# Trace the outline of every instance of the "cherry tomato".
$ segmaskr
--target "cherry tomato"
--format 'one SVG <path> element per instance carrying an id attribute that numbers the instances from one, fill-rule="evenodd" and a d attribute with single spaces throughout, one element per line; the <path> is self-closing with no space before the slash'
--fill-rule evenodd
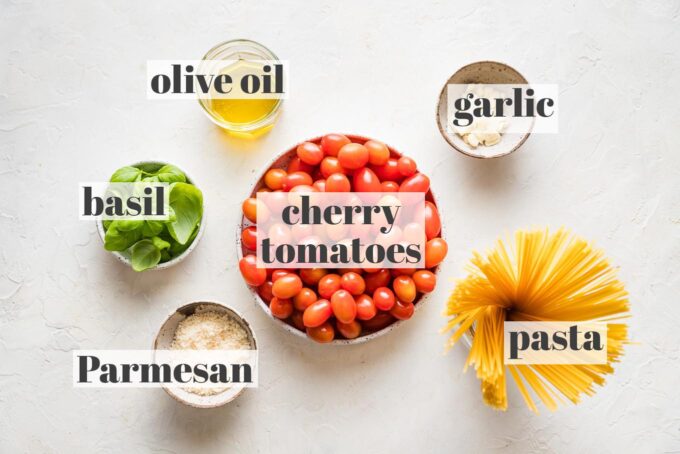
<path id="1" fill-rule="evenodd" d="M 368 149 L 363 145 L 355 143 L 350 143 L 343 146 L 338 153 L 338 159 L 343 168 L 348 169 L 359 169 L 367 164 L 369 157 Z"/>
<path id="2" fill-rule="evenodd" d="M 273 296 L 272 290 L 273 282 L 271 281 L 266 281 L 258 287 L 257 292 L 258 290 L 258 295 L 267 303 L 268 303 L 272 300 Z"/>
<path id="3" fill-rule="evenodd" d="M 334 173 L 327 178 L 326 183 L 326 192 L 349 192 L 351 188 L 351 185 L 348 178 L 344 174 L 340 173 Z"/>
<path id="4" fill-rule="evenodd" d="M 250 254 L 243 257 L 239 262 L 240 271 L 245 281 L 252 286 L 261 286 L 267 279 L 267 272 L 265 268 L 259 268 L 258 269 L 256 255 Z"/>
<path id="5" fill-rule="evenodd" d="M 395 269 L 391 269 L 391 273 L 394 277 L 401 276 L 410 276 L 414 274 L 416 270 L 417 269 L 411 268 L 393 268 Z"/>
<path id="6" fill-rule="evenodd" d="M 293 326 L 299 330 L 304 331 L 305 327 L 303 321 L 303 316 L 302 312 L 298 311 L 294 311 L 292 315 L 290 320 Z"/>
<path id="7" fill-rule="evenodd" d="M 355 319 L 357 311 L 356 302 L 349 292 L 341 289 L 332 294 L 331 300 L 331 304 L 333 312 L 337 320 L 343 323 L 350 323 Z"/>
<path id="8" fill-rule="evenodd" d="M 337 274 L 325 274 L 318 282 L 318 293 L 321 297 L 326 298 L 330 298 L 335 292 L 341 288 L 341 277 Z"/>
<path id="9" fill-rule="evenodd" d="M 335 157 L 325 157 L 322 161 L 320 165 L 320 170 L 323 177 L 326 178 L 335 173 L 346 173 L 346 170 L 340 165 L 339 160 Z"/>
<path id="10" fill-rule="evenodd" d="M 381 181 L 386 181 L 386 180 L 398 182 L 403 179 L 403 175 L 399 172 L 398 167 L 398 163 L 397 159 L 391 158 L 383 165 L 379 166 L 371 166 L 371 168 L 376 174 Z"/>
<path id="11" fill-rule="evenodd" d="M 335 157 L 337 156 L 340 149 L 345 145 L 351 143 L 350 139 L 343 135 L 339 134 L 328 134 L 321 139 L 321 147 L 325 155 Z"/>
<path id="12" fill-rule="evenodd" d="M 426 192 L 429 190 L 430 184 L 429 178 L 425 175 L 421 173 L 416 173 L 405 180 L 401 183 L 400 188 L 400 192 Z"/>
<path id="13" fill-rule="evenodd" d="M 399 320 L 406 320 L 412 317 L 414 312 L 415 308 L 414 304 L 410 302 L 404 302 L 397 300 L 395 304 L 390 311 L 390 314 Z"/>
<path id="14" fill-rule="evenodd" d="M 377 309 L 371 297 L 365 294 L 361 294 L 355 299 L 356 303 L 357 311 L 356 318 L 360 320 L 369 320 L 373 318 L 377 313 Z"/>
<path id="15" fill-rule="evenodd" d="M 324 157 L 324 153 L 318 145 L 314 143 L 308 142 L 304 142 L 298 146 L 296 152 L 301 161 L 307 164 L 315 166 L 319 164 Z"/>
<path id="16" fill-rule="evenodd" d="M 272 292 L 276 297 L 286 299 L 292 298 L 302 290 L 303 285 L 300 277 L 295 274 L 289 273 L 284 276 L 279 277 L 273 284 Z"/>
<path id="17" fill-rule="evenodd" d="M 412 278 L 408 276 L 401 275 L 396 277 L 393 282 L 392 286 L 395 294 L 398 300 L 405 302 L 411 303 L 415 300 L 417 292 L 416 290 L 416 286 Z"/>
<path id="18" fill-rule="evenodd" d="M 363 144 L 368 149 L 369 153 L 369 163 L 375 165 L 384 165 L 388 160 L 390 156 L 390 152 L 387 146 L 381 142 L 370 140 Z"/>
<path id="19" fill-rule="evenodd" d="M 330 323 L 327 322 L 317 327 L 310 327 L 306 329 L 307 336 L 320 343 L 327 343 L 331 342 L 334 338 L 335 334 L 333 327 Z"/>
<path id="20" fill-rule="evenodd" d="M 282 169 L 271 169 L 266 172 L 264 177 L 264 181 L 267 187 L 273 190 L 280 189 L 283 187 L 283 183 L 287 174 L 286 170 Z"/>
<path id="21" fill-rule="evenodd" d="M 363 270 L 359 268 L 342 268 L 337 270 L 337 273 L 341 275 L 342 276 L 345 274 L 353 272 L 354 273 L 358 274 L 362 274 Z"/>
<path id="22" fill-rule="evenodd" d="M 353 295 L 361 295 L 364 291 L 366 286 L 364 280 L 361 275 L 355 272 L 352 271 L 345 273 L 341 276 L 341 287 L 348 292 Z"/>
<path id="23" fill-rule="evenodd" d="M 438 210 L 432 202 L 426 201 L 425 204 L 424 213 L 425 231 L 427 240 L 433 239 L 439 235 L 441 231 L 441 222 Z"/>
<path id="24" fill-rule="evenodd" d="M 393 181 L 383 181 L 381 184 L 381 192 L 398 192 L 399 190 L 399 184 Z"/>
<path id="25" fill-rule="evenodd" d="M 381 192 L 381 185 L 380 181 L 377 176 L 373 171 L 366 167 L 364 167 L 356 171 L 353 176 L 353 187 L 354 191 L 359 192 Z"/>
<path id="26" fill-rule="evenodd" d="M 252 197 L 245 200 L 242 205 L 242 210 L 246 218 L 250 221 L 254 223 L 258 223 L 258 215 L 259 217 L 259 222 L 266 222 L 270 215 L 269 209 L 267 207 L 263 202 L 259 201 L 255 198 Z"/>
<path id="27" fill-rule="evenodd" d="M 308 306 L 317 301 L 317 295 L 312 289 L 308 288 L 304 288 L 294 297 L 293 302 L 295 309 L 300 311 L 304 311 Z"/>
<path id="28" fill-rule="evenodd" d="M 311 165 L 304 162 L 298 157 L 294 157 L 289 163 L 287 168 L 287 172 L 290 173 L 301 171 L 306 173 L 310 173 L 314 170 L 314 166 Z"/>
<path id="29" fill-rule="evenodd" d="M 330 301 L 323 299 L 319 299 L 306 308 L 303 314 L 303 322 L 306 327 L 318 327 L 327 321 L 333 313 Z"/>
<path id="30" fill-rule="evenodd" d="M 308 172 L 297 171 L 288 174 L 284 180 L 283 189 L 285 191 L 289 191 L 296 186 L 303 185 L 311 186 L 314 182 Z"/>
<path id="31" fill-rule="evenodd" d="M 384 312 L 380 311 L 372 319 L 368 320 L 362 322 L 363 328 L 370 332 L 374 332 L 383 329 L 389 325 L 394 322 L 395 318 L 388 312 Z"/>
<path id="32" fill-rule="evenodd" d="M 380 287 L 376 289 L 373 295 L 373 302 L 377 308 L 384 311 L 388 311 L 392 308 L 395 303 L 395 298 L 394 294 L 390 288 L 384 287 Z"/>
<path id="33" fill-rule="evenodd" d="M 290 274 L 290 272 L 286 270 L 281 269 L 277 269 L 272 272 L 271 277 L 272 282 L 275 282 L 280 278 L 289 274 Z"/>
<path id="34" fill-rule="evenodd" d="M 401 174 L 406 177 L 411 176 L 416 173 L 417 169 L 416 163 L 413 159 L 403 156 L 398 159 L 398 169 Z"/>
<path id="35" fill-rule="evenodd" d="M 365 283 L 365 292 L 372 295 L 378 287 L 386 287 L 389 285 L 391 278 L 391 274 L 389 270 L 385 269 L 378 270 L 378 272 L 367 275 L 364 279 Z"/>
<path id="36" fill-rule="evenodd" d="M 326 192 L 326 180 L 324 179 L 319 179 L 314 182 L 313 187 L 319 192 Z"/>
<path id="37" fill-rule="evenodd" d="M 285 319 L 289 317 L 293 312 L 294 306 L 290 299 L 281 299 L 274 297 L 271 301 L 269 306 L 272 315 L 277 318 L 281 319 Z"/>
<path id="38" fill-rule="evenodd" d="M 417 270 L 412 277 L 413 280 L 416 286 L 417 291 L 423 293 L 428 293 L 433 291 L 436 285 L 436 275 L 428 270 Z"/>
<path id="39" fill-rule="evenodd" d="M 255 226 L 250 226 L 246 228 L 241 232 L 241 241 L 243 246 L 250 250 L 256 250 L 257 244 L 257 232 Z"/>
<path id="40" fill-rule="evenodd" d="M 447 253 L 448 249 L 447 243 L 441 238 L 433 238 L 426 243 L 425 252 L 425 264 L 426 268 L 431 268 L 441 263 L 445 257 Z"/>
<path id="41" fill-rule="evenodd" d="M 304 268 L 300 269 L 299 273 L 302 280 L 306 285 L 316 285 L 322 277 L 329 273 L 328 271 L 322 268 Z"/>
<path id="42" fill-rule="evenodd" d="M 362 328 L 360 323 L 353 321 L 349 323 L 344 323 L 337 321 L 336 323 L 337 331 L 344 337 L 348 339 L 353 339 L 359 336 Z"/>

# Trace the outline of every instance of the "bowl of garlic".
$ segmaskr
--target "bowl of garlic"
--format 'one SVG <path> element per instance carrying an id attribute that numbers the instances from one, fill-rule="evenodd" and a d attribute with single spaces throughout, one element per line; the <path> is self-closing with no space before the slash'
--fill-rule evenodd
<path id="1" fill-rule="evenodd" d="M 507 155 L 518 149 L 528 138 L 533 127 L 533 118 L 518 118 L 505 114 L 497 109 L 508 109 L 506 101 L 512 99 L 512 88 L 521 85 L 528 85 L 527 81 L 518 71 L 506 64 L 492 61 L 481 61 L 466 65 L 458 70 L 449 78 L 440 91 L 436 120 L 440 132 L 449 145 L 465 155 L 477 158 L 494 158 Z M 485 103 L 478 102 L 485 99 Z"/>

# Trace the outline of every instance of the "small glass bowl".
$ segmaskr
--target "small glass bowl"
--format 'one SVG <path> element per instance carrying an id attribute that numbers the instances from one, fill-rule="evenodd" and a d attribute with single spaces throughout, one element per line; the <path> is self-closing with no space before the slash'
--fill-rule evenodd
<path id="1" fill-rule="evenodd" d="M 273 52 L 264 46 L 256 42 L 245 39 L 238 39 L 224 42 L 215 46 L 206 53 L 202 60 L 265 60 L 278 61 L 279 59 Z M 276 121 L 281 109 L 283 103 L 283 99 L 279 99 L 270 112 L 264 117 L 254 122 L 248 123 L 235 123 L 229 122 L 215 115 L 210 106 L 210 99 L 203 99 L 199 98 L 198 101 L 210 120 L 217 125 L 231 133 L 240 134 L 246 136 L 257 136 L 271 129 Z"/>

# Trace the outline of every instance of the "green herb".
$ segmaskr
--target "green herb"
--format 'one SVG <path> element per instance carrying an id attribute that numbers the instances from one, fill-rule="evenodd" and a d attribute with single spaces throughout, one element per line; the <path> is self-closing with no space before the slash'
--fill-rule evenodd
<path id="1" fill-rule="evenodd" d="M 142 271 L 152 268 L 161 263 L 171 260 L 186 251 L 196 238 L 203 215 L 203 199 L 201 191 L 193 185 L 187 182 L 186 176 L 177 166 L 165 165 L 153 173 L 136 167 L 128 166 L 118 169 L 111 177 L 111 182 L 133 182 L 137 181 L 170 183 L 170 211 L 168 221 L 126 220 L 104 221 L 105 235 L 105 249 L 111 251 L 127 251 L 131 258 L 132 268 L 136 271 Z"/>

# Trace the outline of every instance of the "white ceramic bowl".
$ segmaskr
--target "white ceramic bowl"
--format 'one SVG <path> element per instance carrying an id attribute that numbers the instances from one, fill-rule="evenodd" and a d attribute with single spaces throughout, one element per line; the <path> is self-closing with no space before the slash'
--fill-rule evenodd
<path id="1" fill-rule="evenodd" d="M 258 176 L 248 197 L 253 197 L 264 184 L 263 179 L 267 171 L 272 168 L 285 168 L 291 159 L 296 156 L 296 151 L 298 144 L 276 157 L 265 166 Z M 264 310 L 276 324 L 285 330 L 297 336 L 313 342 L 304 332 L 282 320 L 277 318 L 272 315 L 268 305 L 259 295 L 256 288 L 246 285 L 253 296 L 258 306 Z M 372 340 L 388 333 L 409 320 L 396 320 L 385 328 L 353 339 L 335 339 L 327 344 L 336 345 L 351 345 L 363 343 Z M 241 232 L 243 228 L 252 225 L 242 214 L 241 221 L 236 230 L 237 256 L 239 261 L 243 257 L 245 249 L 241 243 Z M 414 302 L 416 313 L 428 299 L 429 294 L 421 294 Z M 359 142 L 363 143 L 372 139 L 361 136 L 349 134 L 344 134 L 354 142 Z M 431 201 L 438 207 L 435 197 L 431 189 L 426 195 L 426 199 Z M 401 153 L 388 145 L 392 157 L 402 157 Z M 304 142 L 320 143 L 321 136 Z M 437 266 L 433 271 L 437 276 L 441 267 Z M 444 238 L 444 226 L 442 225 L 441 237 Z"/>
<path id="2" fill-rule="evenodd" d="M 200 301 L 187 304 L 179 308 L 168 317 L 159 329 L 153 345 L 153 350 L 163 350 L 170 349 L 178 324 L 183 320 L 194 313 L 198 306 L 202 306 L 209 310 L 221 313 L 227 313 L 241 325 L 247 333 L 252 349 L 257 350 L 256 338 L 248 322 L 235 310 L 221 303 L 213 301 Z M 198 408 L 213 408 L 221 406 L 234 400 L 245 391 L 244 387 L 233 386 L 218 394 L 205 396 L 192 393 L 182 388 L 162 388 L 174 399 L 184 404 Z"/>
<path id="3" fill-rule="evenodd" d="M 198 233 L 188 248 L 180 255 L 166 262 L 160 263 L 154 267 L 144 271 L 152 271 L 166 269 L 179 263 L 185 259 L 196 247 L 202 237 L 205 227 L 205 199 L 203 205 L 203 214 L 200 223 Z M 127 266 L 132 267 L 130 256 L 126 251 L 108 251 Z M 158 166 L 159 168 L 165 165 L 170 165 L 170 163 L 159 161 L 141 161 L 130 165 L 134 167 L 146 166 L 153 167 Z M 97 219 L 96 222 L 98 232 L 103 244 L 105 237 L 105 230 L 101 219 Z M 194 181 L 181 167 L 180 169 L 184 172 L 188 182 L 195 185 Z"/>

